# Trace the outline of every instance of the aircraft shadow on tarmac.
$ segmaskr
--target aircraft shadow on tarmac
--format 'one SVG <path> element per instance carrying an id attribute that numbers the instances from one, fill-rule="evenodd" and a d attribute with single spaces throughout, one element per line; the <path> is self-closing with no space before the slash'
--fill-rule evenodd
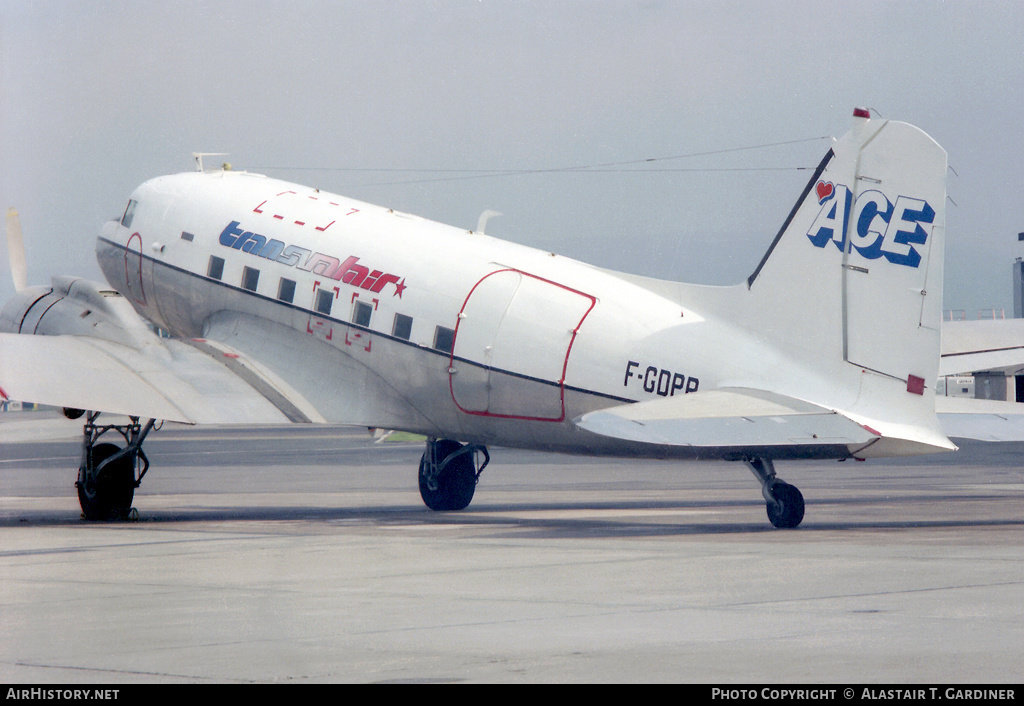
<path id="1" fill-rule="evenodd" d="M 681 535 L 717 535 L 780 532 L 763 521 L 763 503 L 758 500 L 658 501 L 618 501 L 598 502 L 564 502 L 480 503 L 463 512 L 437 513 L 421 507 L 402 505 L 345 508 L 289 505 L 215 506 L 140 509 L 126 522 L 86 522 L 77 514 L 62 509 L 9 511 L 0 516 L 0 528 L 58 527 L 79 528 L 118 526 L 126 529 L 198 523 L 283 523 L 306 522 L 365 529 L 437 525 L 439 531 L 457 528 L 479 531 L 493 529 L 496 534 L 566 539 L 651 537 Z M 795 531 L 802 534 L 835 531 L 951 529 L 1024 528 L 1024 519 L 1000 517 L 998 513 L 971 513 L 964 510 L 966 503 L 1006 503 L 1010 507 L 1019 506 L 1019 498 L 994 494 L 967 495 L 952 493 L 892 498 L 865 497 L 819 498 L 813 502 L 818 518 L 811 517 Z M 870 518 L 858 509 L 859 520 L 841 508 L 855 506 L 870 511 Z M 958 508 L 957 517 L 951 517 L 942 503 Z"/>

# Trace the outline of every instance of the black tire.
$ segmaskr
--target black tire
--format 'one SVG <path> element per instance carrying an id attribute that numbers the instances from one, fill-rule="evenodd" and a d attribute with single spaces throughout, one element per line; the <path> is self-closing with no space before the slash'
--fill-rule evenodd
<path id="1" fill-rule="evenodd" d="M 795 486 L 782 482 L 777 482 L 772 485 L 771 492 L 777 503 L 766 503 L 768 518 L 774 527 L 787 529 L 797 527 L 803 519 L 805 506 L 802 494 Z"/>
<path id="2" fill-rule="evenodd" d="M 470 504 L 474 495 L 477 479 L 472 452 L 462 453 L 454 458 L 442 468 L 437 478 L 437 489 L 431 489 L 426 478 L 427 452 L 421 458 L 419 474 L 419 486 L 422 499 L 428 508 L 435 511 L 456 511 L 464 509 Z M 441 462 L 452 453 L 462 447 L 460 443 L 449 440 L 441 440 L 435 443 L 436 458 Z"/>
<path id="3" fill-rule="evenodd" d="M 107 466 L 97 475 L 93 470 L 105 460 L 120 450 L 115 444 L 104 443 L 94 446 L 92 450 L 92 469 L 81 468 L 76 485 L 83 514 L 86 520 L 121 520 L 127 518 L 131 508 L 135 489 L 134 456 L 130 454 Z"/>

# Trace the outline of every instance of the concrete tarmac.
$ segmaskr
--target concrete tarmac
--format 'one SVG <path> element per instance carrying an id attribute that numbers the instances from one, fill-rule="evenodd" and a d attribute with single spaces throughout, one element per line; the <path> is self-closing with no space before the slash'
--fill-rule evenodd
<path id="1" fill-rule="evenodd" d="M 6 414 L 0 427 L 0 681 L 7 683 L 483 682 L 920 683 L 1020 683 L 1024 654 L 1024 445 L 972 444 L 956 454 L 900 461 L 778 463 L 779 476 L 801 488 L 807 501 L 806 519 L 797 530 L 777 531 L 768 524 L 758 484 L 742 464 L 578 458 L 495 448 L 472 505 L 462 513 L 432 513 L 420 501 L 415 477 L 422 443 L 374 443 L 364 430 L 301 426 L 249 429 L 164 427 L 146 442 L 152 466 L 135 498 L 138 519 L 120 524 L 81 521 L 74 484 L 81 425 L 45 414 Z"/>

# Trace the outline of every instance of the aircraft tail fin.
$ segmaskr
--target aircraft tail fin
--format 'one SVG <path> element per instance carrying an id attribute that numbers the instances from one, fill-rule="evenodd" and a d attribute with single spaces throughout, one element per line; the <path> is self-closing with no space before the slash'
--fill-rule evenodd
<path id="1" fill-rule="evenodd" d="M 849 363 L 904 379 L 937 370 L 942 301 L 946 152 L 925 133 L 906 123 L 868 119 L 866 111 L 856 110 L 853 128 L 825 157 L 764 258 L 746 283 L 753 296 L 776 309 L 791 310 L 787 324 L 778 328 L 788 335 L 821 331 L 821 321 L 829 322 L 841 357 Z M 807 327 L 797 323 L 803 318 L 810 321 Z"/>
<path id="2" fill-rule="evenodd" d="M 945 151 L 926 133 L 905 123 L 870 118 L 866 110 L 857 109 L 852 130 L 835 143 L 814 174 L 764 258 L 743 286 L 737 287 L 734 316 L 760 339 L 795 358 L 813 376 L 831 384 L 804 387 L 815 392 L 804 399 L 845 412 L 889 437 L 881 427 L 892 425 L 892 435 L 950 447 L 935 418 L 934 393 L 940 354 L 947 159 Z"/>

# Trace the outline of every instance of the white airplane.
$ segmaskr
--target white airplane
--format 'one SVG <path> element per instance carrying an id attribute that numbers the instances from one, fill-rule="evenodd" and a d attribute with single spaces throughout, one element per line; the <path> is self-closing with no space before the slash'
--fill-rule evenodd
<path id="1" fill-rule="evenodd" d="M 924 132 L 906 123 L 876 119 L 858 108 L 851 129 L 824 157 L 758 266 L 745 282 L 730 287 L 694 286 L 608 271 L 557 255 L 260 175 L 221 169 L 158 177 L 136 188 L 121 218 L 103 225 L 96 254 L 109 286 L 67 277 L 55 277 L 51 287 L 25 287 L 23 262 L 12 265 L 20 291 L 3 309 L 0 333 L 0 397 L 89 411 L 77 486 L 85 518 L 125 517 L 148 463 L 141 445 L 158 419 L 190 423 L 342 423 L 425 434 L 429 438 L 418 470 L 421 495 L 431 510 L 460 510 L 470 503 L 490 445 L 584 454 L 743 461 L 759 480 L 772 525 L 795 528 L 805 515 L 801 492 L 775 476 L 774 461 L 797 459 L 859 459 L 954 450 L 935 413 L 935 387 L 940 359 L 946 152 Z M 99 412 L 130 415 L 130 424 L 99 424 Z M 20 242 L 20 228 L 9 223 L 10 238 Z M 153 334 L 150 322 L 174 337 Z M 109 432 L 118 443 L 99 442 Z"/>

